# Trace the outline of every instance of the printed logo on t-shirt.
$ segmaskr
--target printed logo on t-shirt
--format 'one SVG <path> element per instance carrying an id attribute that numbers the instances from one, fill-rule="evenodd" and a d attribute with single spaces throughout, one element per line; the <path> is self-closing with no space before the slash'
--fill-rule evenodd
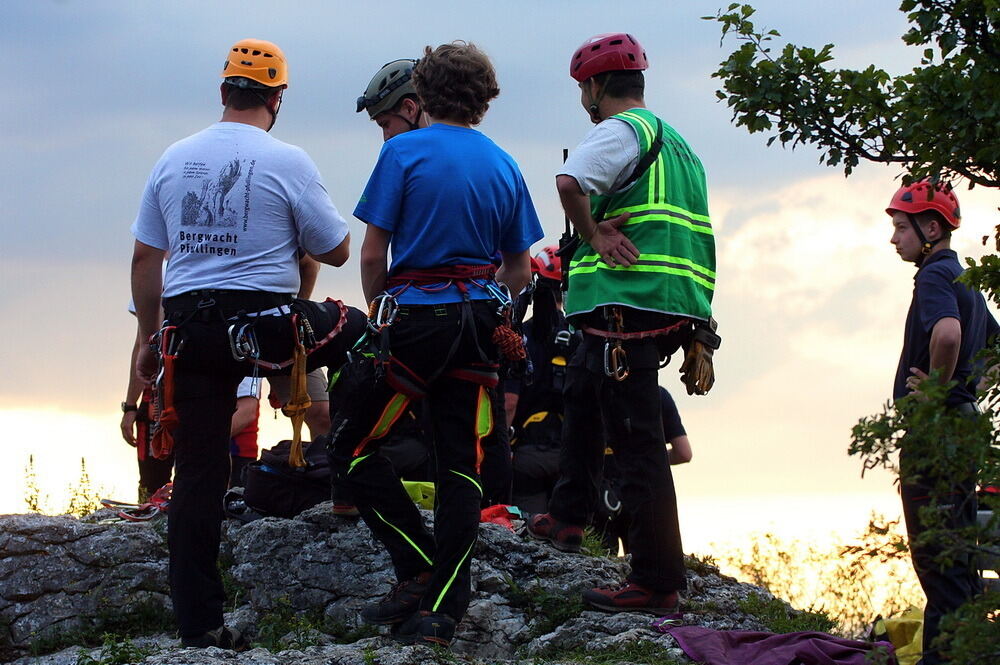
<path id="1" fill-rule="evenodd" d="M 183 199 L 181 225 L 187 227 L 202 227 L 206 230 L 201 232 L 180 231 L 180 244 L 177 251 L 183 253 L 212 254 L 222 256 L 236 256 L 238 239 L 237 227 L 240 220 L 242 231 L 246 232 L 250 211 L 250 199 L 251 183 L 256 160 L 242 160 L 237 157 L 225 164 L 214 177 L 205 162 L 191 161 L 185 162 L 182 173 L 182 179 L 195 181 L 192 185 L 200 185 L 199 190 L 189 189 Z M 208 228 L 228 230 L 208 232 Z M 243 179 L 243 188 L 235 187 Z"/>

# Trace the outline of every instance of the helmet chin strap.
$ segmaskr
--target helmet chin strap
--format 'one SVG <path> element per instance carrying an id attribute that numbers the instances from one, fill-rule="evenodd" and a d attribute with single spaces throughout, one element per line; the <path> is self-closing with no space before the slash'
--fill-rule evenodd
<path id="1" fill-rule="evenodd" d="M 921 254 L 915 262 L 915 265 L 919 268 L 925 259 L 931 252 L 936 244 L 943 240 L 943 236 L 933 241 L 928 241 L 917 221 L 915 216 L 909 213 L 906 213 L 911 225 L 921 244 Z"/>
<path id="2" fill-rule="evenodd" d="M 410 120 L 405 116 L 400 113 L 391 113 L 401 119 L 409 126 L 409 132 L 420 128 L 418 123 Z M 417 117 L 418 121 L 422 111 L 418 113 Z"/>
<path id="3" fill-rule="evenodd" d="M 588 86 L 587 93 L 590 103 L 587 108 L 591 119 L 594 124 L 597 124 L 603 121 L 602 117 L 599 110 L 599 105 L 605 95 L 606 88 L 595 81 L 595 82 L 599 87 L 599 92 L 596 99 L 593 97 Z"/>

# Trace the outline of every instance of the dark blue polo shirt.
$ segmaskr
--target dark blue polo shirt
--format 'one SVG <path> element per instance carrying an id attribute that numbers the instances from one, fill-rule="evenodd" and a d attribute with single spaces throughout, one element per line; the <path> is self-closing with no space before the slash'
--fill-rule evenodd
<path id="1" fill-rule="evenodd" d="M 943 318 L 957 318 L 961 323 L 962 335 L 959 355 L 953 379 L 959 382 L 951 391 L 947 400 L 948 406 L 975 401 L 975 388 L 982 372 L 981 364 L 975 359 L 977 355 L 1000 329 L 995 319 L 988 310 L 983 295 L 955 281 L 963 270 L 954 251 L 948 249 L 938 251 L 926 258 L 914 277 L 915 285 L 905 327 L 903 347 L 894 383 L 893 398 L 898 399 L 907 394 L 906 380 L 910 375 L 909 367 L 916 367 L 929 374 L 931 333 L 935 324 Z"/>
<path id="2" fill-rule="evenodd" d="M 661 414 L 665 441 L 668 442 L 677 437 L 686 435 L 686 431 L 683 425 L 676 405 L 673 398 L 667 390 L 661 386 L 659 387 L 661 406 Z"/>

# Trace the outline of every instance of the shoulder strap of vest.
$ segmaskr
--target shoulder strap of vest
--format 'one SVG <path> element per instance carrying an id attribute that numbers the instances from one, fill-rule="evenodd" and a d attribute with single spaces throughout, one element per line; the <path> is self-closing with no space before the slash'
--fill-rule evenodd
<path id="1" fill-rule="evenodd" d="M 657 132 L 655 137 L 648 150 L 639 161 L 629 178 L 619 187 L 619 190 L 625 189 L 641 177 L 657 158 L 663 147 L 662 132 L 662 123 L 659 118 L 656 118 L 657 124 Z"/>
<path id="2" fill-rule="evenodd" d="M 661 119 L 656 118 L 657 124 L 657 133 L 648 150 L 637 163 L 635 168 L 628 178 L 623 182 L 618 191 L 626 189 L 639 179 L 659 156 L 663 146 L 662 134 L 663 132 Z M 607 195 L 601 203 L 594 218 L 595 222 L 600 222 L 604 216 L 610 203 L 611 196 Z"/>

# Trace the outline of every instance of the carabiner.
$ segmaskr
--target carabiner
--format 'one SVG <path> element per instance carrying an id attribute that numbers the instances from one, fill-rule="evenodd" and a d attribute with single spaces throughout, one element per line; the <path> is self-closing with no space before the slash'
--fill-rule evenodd
<path id="1" fill-rule="evenodd" d="M 236 323 L 229 326 L 228 331 L 228 338 L 232 355 L 237 362 L 243 362 L 249 357 L 257 358 L 259 351 L 253 331 L 251 323 Z"/>
<path id="2" fill-rule="evenodd" d="M 376 326 L 380 329 L 392 325 L 398 315 L 399 307 L 397 300 L 393 295 L 386 293 L 378 297 L 379 303 L 375 321 Z"/>
<path id="3" fill-rule="evenodd" d="M 625 380 L 629 376 L 629 371 L 626 353 L 619 340 L 612 346 L 611 340 L 605 341 L 604 354 L 604 371 L 606 376 L 620 382 Z"/>

